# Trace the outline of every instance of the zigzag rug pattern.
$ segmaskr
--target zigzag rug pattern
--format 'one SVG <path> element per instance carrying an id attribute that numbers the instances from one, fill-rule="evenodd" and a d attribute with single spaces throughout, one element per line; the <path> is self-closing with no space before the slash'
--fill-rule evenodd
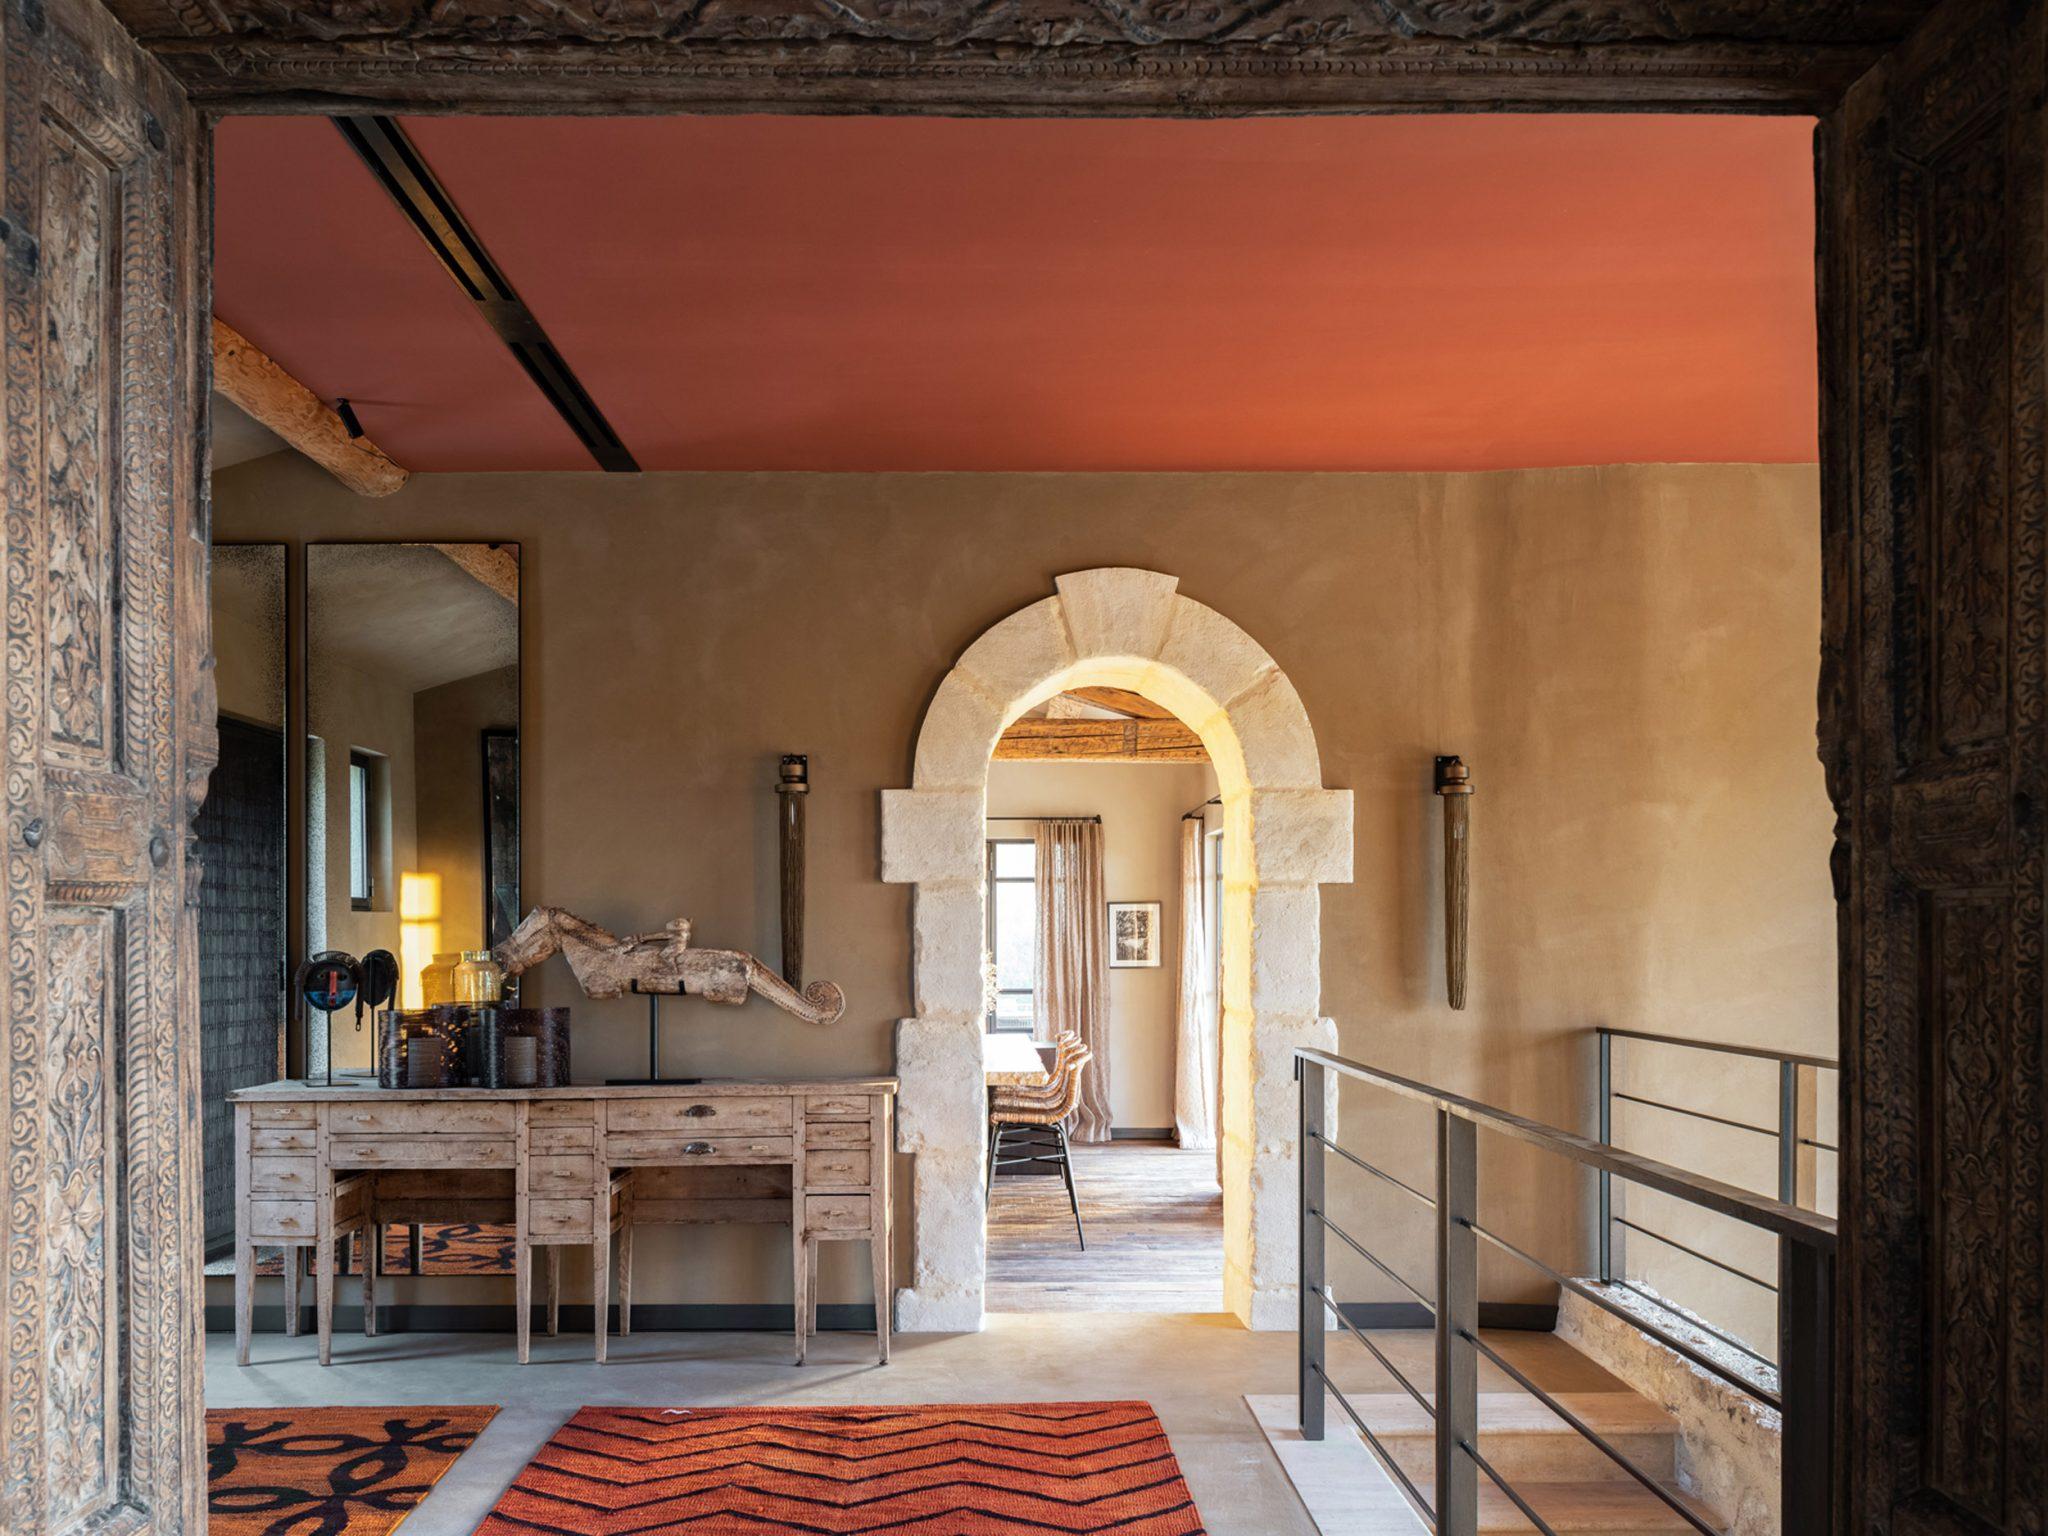
<path id="1" fill-rule="evenodd" d="M 1203 1536 L 1201 1520 L 1158 1418 L 1144 1401 L 806 1408 L 583 1408 L 537 1453 L 477 1531 L 478 1536 L 905 1536 Z"/>

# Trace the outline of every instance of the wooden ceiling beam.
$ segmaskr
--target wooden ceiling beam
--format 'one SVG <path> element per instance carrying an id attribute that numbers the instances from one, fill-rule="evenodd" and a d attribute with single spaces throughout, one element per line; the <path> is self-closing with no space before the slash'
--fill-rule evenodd
<path id="1" fill-rule="evenodd" d="M 1202 762 L 1209 758 L 1197 734 L 1175 719 L 1079 720 L 1019 719 L 1001 734 L 991 756 L 999 761 Z"/>
<path id="2" fill-rule="evenodd" d="M 395 462 L 366 437 L 351 438 L 340 416 L 317 395 L 216 315 L 213 320 L 213 387 L 295 450 L 315 462 L 356 494 L 372 497 L 389 496 L 404 487 L 410 472 Z"/>
<path id="3" fill-rule="evenodd" d="M 1134 718 L 1170 720 L 1175 718 L 1169 710 L 1155 703 L 1143 695 L 1126 689 L 1104 686 L 1086 686 L 1067 690 L 1066 695 L 1097 707 L 1114 711 Z"/>

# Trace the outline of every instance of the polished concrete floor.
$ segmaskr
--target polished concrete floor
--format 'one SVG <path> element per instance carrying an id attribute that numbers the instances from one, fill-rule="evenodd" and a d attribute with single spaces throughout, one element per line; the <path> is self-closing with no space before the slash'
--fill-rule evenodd
<path id="1" fill-rule="evenodd" d="M 1252 1334 L 1223 1316 L 996 1315 L 978 1336 L 900 1336 L 892 1364 L 878 1367 L 868 1335 L 828 1334 L 814 1344 L 810 1365 L 793 1368 L 778 1334 L 647 1333 L 612 1342 L 610 1364 L 594 1365 L 586 1337 L 535 1338 L 533 1364 L 517 1366 L 509 1339 L 490 1334 L 337 1336 L 333 1366 L 318 1367 L 312 1338 L 257 1334 L 249 1368 L 234 1366 L 232 1337 L 215 1334 L 207 1344 L 207 1393 L 210 1406 L 496 1404 L 502 1411 L 406 1523 L 401 1536 L 469 1536 L 510 1480 L 561 1422 L 583 1403 L 659 1406 L 1145 1399 L 1158 1411 L 1211 1536 L 1311 1536 L 1314 1531 L 1243 1401 L 1244 1394 L 1291 1393 L 1296 1371 L 1292 1334 Z M 1495 1336 L 1532 1375 L 1559 1389 L 1596 1389 L 1608 1379 L 1550 1335 Z M 1395 1362 L 1427 1383 L 1431 1340 L 1426 1332 L 1378 1335 Z M 1331 1351 L 1334 1370 L 1347 1389 L 1384 1390 L 1388 1383 L 1354 1345 Z"/>

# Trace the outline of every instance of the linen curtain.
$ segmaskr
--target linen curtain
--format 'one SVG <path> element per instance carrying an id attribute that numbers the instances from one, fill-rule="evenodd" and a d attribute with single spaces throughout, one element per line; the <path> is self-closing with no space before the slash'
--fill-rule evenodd
<path id="1" fill-rule="evenodd" d="M 1181 822 L 1179 971 L 1176 994 L 1175 1093 L 1175 1127 L 1178 1144 L 1185 1149 L 1215 1148 L 1218 1130 L 1218 1073 L 1220 1057 L 1208 928 L 1205 918 L 1203 855 L 1204 824 L 1198 819 L 1185 819 Z"/>
<path id="2" fill-rule="evenodd" d="M 1036 823 L 1035 840 L 1038 895 L 1038 972 L 1034 1016 L 1035 1031 L 1041 1042 L 1069 1030 L 1077 1032 L 1094 1057 L 1082 1071 L 1082 1093 L 1069 1135 L 1081 1143 L 1109 1141 L 1112 1122 L 1109 1095 L 1109 1002 L 1107 968 L 1107 911 L 1102 828 L 1100 822 L 1051 818 Z"/>

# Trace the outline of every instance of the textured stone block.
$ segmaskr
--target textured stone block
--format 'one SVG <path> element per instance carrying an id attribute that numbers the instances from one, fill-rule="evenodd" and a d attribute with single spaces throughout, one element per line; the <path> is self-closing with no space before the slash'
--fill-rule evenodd
<path id="1" fill-rule="evenodd" d="M 881 805 L 882 879 L 891 883 L 980 879 L 985 835 L 985 793 L 978 787 L 971 789 L 883 790 Z"/>
<path id="2" fill-rule="evenodd" d="M 1180 673 L 1209 697 L 1215 707 L 1224 707 L 1257 684 L 1274 666 L 1271 657 L 1241 628 L 1217 611 L 1183 596 L 1176 596 L 1171 605 L 1166 639 L 1158 655 L 1159 663 Z"/>
<path id="3" fill-rule="evenodd" d="M 1261 887 L 1251 894 L 1252 933 L 1249 999 L 1257 1016 L 1315 1013 L 1320 1003 L 1320 897 L 1316 886 Z"/>
<path id="4" fill-rule="evenodd" d="M 982 635 L 960 658 L 959 668 L 971 674 L 995 703 L 1007 713 L 1021 708 L 1032 693 L 1075 662 L 1060 598 L 1051 596 L 1010 615 Z"/>
<path id="5" fill-rule="evenodd" d="M 1004 724 L 1002 710 L 971 678 L 956 669 L 943 681 L 926 714 L 918 737 L 914 767 L 914 782 L 919 792 L 937 789 L 967 789 L 979 794 L 984 790 L 990 757 Z"/>
<path id="6" fill-rule="evenodd" d="M 985 894 L 981 883 L 951 882 L 920 882 L 913 907 L 913 986 L 918 1014 L 922 1017 L 980 1021 L 984 1015 L 984 978 L 981 960 Z"/>
<path id="7" fill-rule="evenodd" d="M 980 1019 L 937 1019 L 923 1017 L 898 1021 L 896 1033 L 896 1074 L 900 1080 L 896 1145 L 901 1152 L 978 1157 L 985 1133 L 985 1095 Z"/>
<path id="8" fill-rule="evenodd" d="M 1349 883 L 1353 877 L 1353 796 L 1350 790 L 1310 789 L 1255 791 L 1249 798 L 1256 877 L 1261 885 L 1285 884 Z"/>
<path id="9" fill-rule="evenodd" d="M 1247 781 L 1256 789 L 1316 789 L 1321 787 L 1319 758 L 1312 727 L 1292 683 L 1281 673 L 1274 672 L 1230 704 L 1227 713 L 1241 753 Z"/>
<path id="10" fill-rule="evenodd" d="M 1105 568 L 1059 576 L 1056 581 L 1066 623 L 1077 658 L 1106 657 L 1156 658 L 1165 644 L 1178 578 L 1133 568 Z"/>

